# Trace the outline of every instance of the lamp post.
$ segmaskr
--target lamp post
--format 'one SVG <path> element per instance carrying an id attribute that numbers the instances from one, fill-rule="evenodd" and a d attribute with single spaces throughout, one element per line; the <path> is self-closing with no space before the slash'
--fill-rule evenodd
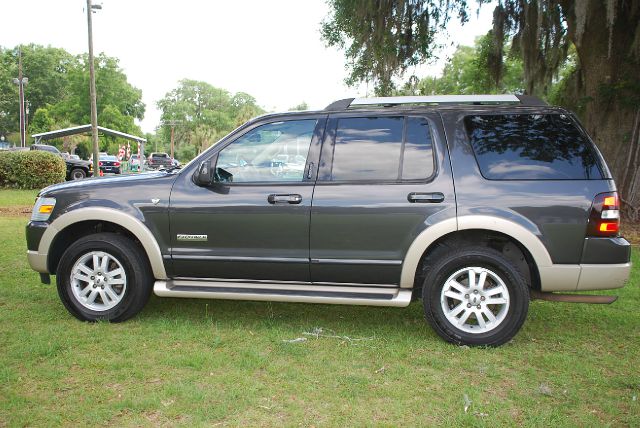
<path id="1" fill-rule="evenodd" d="M 174 132 L 175 126 L 181 123 L 183 121 L 179 120 L 170 120 L 162 122 L 165 125 L 170 125 L 171 127 L 170 140 L 170 156 L 173 163 L 174 155 Z"/>
<path id="2" fill-rule="evenodd" d="M 102 9 L 102 5 L 92 5 L 92 0 L 87 0 L 87 12 L 88 34 L 89 63 L 90 85 L 91 117 L 92 140 L 93 146 L 93 171 L 94 177 L 99 176 L 99 154 L 97 120 L 97 106 L 96 97 L 95 74 L 93 48 L 92 25 L 92 13 L 96 10 Z"/>
<path id="3" fill-rule="evenodd" d="M 21 147 L 26 147 L 26 129 L 25 100 L 24 87 L 28 82 L 28 78 L 23 76 L 22 69 L 22 61 L 21 50 L 19 46 L 18 51 L 18 78 L 13 78 L 13 83 L 19 87 L 19 107 L 20 129 L 20 137 Z"/>

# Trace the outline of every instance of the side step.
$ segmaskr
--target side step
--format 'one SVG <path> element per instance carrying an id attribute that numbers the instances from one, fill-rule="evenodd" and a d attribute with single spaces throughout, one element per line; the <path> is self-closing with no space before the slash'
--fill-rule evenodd
<path id="1" fill-rule="evenodd" d="M 542 300 L 559 302 L 578 303 L 601 304 L 611 304 L 617 300 L 618 296 L 596 295 L 563 294 L 535 291 L 537 290 L 531 290 L 530 295 L 532 299 L 537 299 Z"/>
<path id="2" fill-rule="evenodd" d="M 316 285 L 308 283 L 233 282 L 227 281 L 176 280 L 156 281 L 154 285 L 154 294 L 163 297 L 171 297 L 217 299 L 267 301 L 313 303 L 406 307 L 411 301 L 412 290 L 386 287 L 336 286 Z"/>

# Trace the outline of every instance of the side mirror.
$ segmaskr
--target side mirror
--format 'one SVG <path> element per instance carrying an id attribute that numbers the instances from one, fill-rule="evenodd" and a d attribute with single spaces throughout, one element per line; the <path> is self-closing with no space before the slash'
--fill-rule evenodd
<path id="1" fill-rule="evenodd" d="M 196 173 L 194 178 L 195 184 L 202 187 L 206 187 L 211 185 L 213 181 L 214 176 L 214 172 L 211 166 L 211 160 L 208 160 L 201 163 Z"/>

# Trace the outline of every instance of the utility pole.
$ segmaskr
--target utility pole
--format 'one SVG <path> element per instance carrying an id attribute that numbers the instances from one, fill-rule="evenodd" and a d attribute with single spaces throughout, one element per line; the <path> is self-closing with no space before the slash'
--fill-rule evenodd
<path id="1" fill-rule="evenodd" d="M 99 154 L 97 120 L 97 106 L 96 97 L 95 74 L 93 48 L 92 25 L 92 14 L 94 9 L 98 10 L 103 7 L 100 5 L 92 5 L 92 0 L 87 0 L 87 12 L 88 34 L 89 63 L 90 81 L 91 117 L 92 138 L 93 146 L 93 173 L 94 177 L 100 176 L 99 161 Z"/>
<path id="2" fill-rule="evenodd" d="M 22 60 L 21 49 L 22 48 L 18 47 L 18 78 L 13 79 L 14 84 L 18 85 L 19 89 L 19 110 L 21 147 L 26 147 L 26 125 L 25 104 L 25 100 L 24 87 L 28 82 L 28 78 L 23 76 L 22 65 Z"/>
<path id="3" fill-rule="evenodd" d="M 182 122 L 181 120 L 170 120 L 168 121 L 164 121 L 163 124 L 172 126 L 171 127 L 170 140 L 170 156 L 173 161 L 174 158 L 174 127 Z"/>

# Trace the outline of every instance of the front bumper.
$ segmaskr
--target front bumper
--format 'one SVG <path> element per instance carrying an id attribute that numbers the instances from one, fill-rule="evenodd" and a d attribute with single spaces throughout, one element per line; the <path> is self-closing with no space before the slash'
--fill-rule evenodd
<path id="1" fill-rule="evenodd" d="M 41 273 L 48 273 L 47 262 L 47 254 L 42 254 L 37 251 L 27 250 L 27 257 L 30 267 L 35 271 Z"/>
<path id="2" fill-rule="evenodd" d="M 32 269 L 40 273 L 49 273 L 47 263 L 48 253 L 44 252 L 40 245 L 43 236 L 46 230 L 52 227 L 48 222 L 34 221 L 30 221 L 26 226 L 27 256 L 28 262 Z"/>

